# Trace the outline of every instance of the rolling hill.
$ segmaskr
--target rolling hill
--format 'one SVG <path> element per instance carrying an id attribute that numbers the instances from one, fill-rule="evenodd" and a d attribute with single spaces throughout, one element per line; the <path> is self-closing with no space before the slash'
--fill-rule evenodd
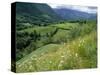
<path id="1" fill-rule="evenodd" d="M 97 25 L 96 27 L 97 21 L 93 19 L 96 19 L 96 14 L 91 14 L 70 9 L 62 8 L 55 8 L 57 9 L 52 8 L 48 5 L 43 3 L 32 3 L 16 2 L 16 60 L 14 64 L 12 64 L 13 66 L 16 62 L 16 72 L 26 72 L 43 71 L 62 70 L 74 69 L 91 68 L 96 68 L 97 66 Z"/>
<path id="2" fill-rule="evenodd" d="M 59 44 L 61 45 L 57 44 L 49 44 L 40 48 L 39 48 L 35 51 L 18 61 L 17 60 L 16 67 L 17 65 L 17 70 L 15 71 L 20 72 L 27 72 L 42 71 L 57 70 L 75 69 L 86 68 L 95 68 L 97 63 L 96 54 L 96 44 L 95 40 L 96 38 L 96 33 L 94 32 L 92 32 L 88 35 L 83 36 L 85 37 L 80 37 L 69 43 Z M 94 38 L 91 38 L 92 37 Z"/>
<path id="3" fill-rule="evenodd" d="M 35 25 L 40 25 L 43 24 L 41 25 L 52 23 L 57 22 L 62 19 L 60 18 L 62 17 L 59 17 L 49 5 L 45 4 L 41 3 L 43 4 L 39 3 L 31 3 L 17 2 L 16 5 L 16 21 L 18 26 L 20 22 L 21 23 L 29 23 Z"/>

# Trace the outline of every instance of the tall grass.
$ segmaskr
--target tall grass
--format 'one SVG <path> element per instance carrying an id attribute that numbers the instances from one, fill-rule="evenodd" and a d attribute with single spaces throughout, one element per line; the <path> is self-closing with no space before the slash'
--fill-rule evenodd
<path id="1" fill-rule="evenodd" d="M 39 49 L 41 50 L 36 50 L 36 52 L 31 53 L 31 54 L 24 58 L 23 58 L 22 62 L 21 60 L 16 63 L 16 71 L 19 72 L 27 72 L 40 71 L 55 70 L 62 70 L 73 69 L 88 68 L 96 68 L 97 66 L 97 44 L 96 39 L 97 41 L 96 32 L 94 31 L 89 34 L 88 34 L 83 37 L 76 38 L 76 39 L 68 43 L 64 43 L 60 45 L 49 45 L 42 48 Z M 39 54 L 36 54 L 37 53 Z"/>

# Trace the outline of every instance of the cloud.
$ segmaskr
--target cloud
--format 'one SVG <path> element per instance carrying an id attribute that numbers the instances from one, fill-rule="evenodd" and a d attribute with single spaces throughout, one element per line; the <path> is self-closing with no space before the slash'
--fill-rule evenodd
<path id="1" fill-rule="evenodd" d="M 72 5 L 66 5 L 54 4 L 48 4 L 53 8 L 65 8 L 75 10 L 84 12 L 89 13 L 93 13 L 93 14 L 97 13 L 97 8 L 96 7 L 84 6 L 78 6 L 74 5 L 76 6 Z"/>

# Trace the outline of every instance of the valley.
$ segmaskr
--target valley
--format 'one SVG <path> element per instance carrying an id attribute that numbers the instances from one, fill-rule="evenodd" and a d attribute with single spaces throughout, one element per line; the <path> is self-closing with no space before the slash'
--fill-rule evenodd
<path id="1" fill-rule="evenodd" d="M 12 59 L 16 64 L 16 72 L 32 72 L 45 71 L 64 70 L 77 69 L 96 68 L 97 66 L 97 17 L 96 19 L 97 14 L 95 13 L 90 13 L 77 10 L 74 10 L 66 8 L 66 6 L 62 8 L 51 8 L 48 4 L 34 3 L 29 3 L 17 2 L 16 5 L 16 60 Z M 90 9 L 89 6 L 88 9 Z"/>
<path id="2" fill-rule="evenodd" d="M 22 58 L 16 62 L 17 70 L 17 72 L 21 72 L 40 71 L 59 70 L 70 69 L 90 68 L 94 68 L 96 67 L 97 59 L 96 61 L 97 49 L 96 51 L 97 47 L 96 36 L 97 36 L 95 24 L 96 24 L 95 21 L 87 21 L 87 23 L 82 25 L 81 25 L 78 23 L 70 23 L 66 22 L 61 24 L 52 24 L 48 26 L 38 27 L 38 26 L 36 27 L 24 29 L 19 31 L 21 33 L 25 32 L 29 36 L 36 31 L 35 35 L 31 36 L 31 41 L 29 45 L 22 49 L 23 50 L 22 55 L 24 55 L 23 58 Z M 40 36 L 36 36 L 38 37 L 36 39 L 32 39 L 36 34 L 40 34 Z M 26 52 L 29 51 L 31 52 Z M 92 53 L 92 58 L 91 56 Z"/>

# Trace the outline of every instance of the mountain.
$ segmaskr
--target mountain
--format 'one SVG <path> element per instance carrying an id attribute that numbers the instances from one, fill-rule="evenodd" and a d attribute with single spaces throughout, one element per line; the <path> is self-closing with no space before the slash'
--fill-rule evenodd
<path id="1" fill-rule="evenodd" d="M 60 18 L 49 5 L 42 3 L 43 4 L 39 3 L 31 3 L 17 2 L 16 5 L 16 19 L 17 23 L 26 23 L 37 24 L 35 25 L 40 24 L 44 23 L 42 24 L 44 24 L 56 22 L 60 20 L 61 20 L 61 16 Z"/>
<path id="2" fill-rule="evenodd" d="M 64 19 L 70 20 L 74 20 L 87 19 L 96 19 L 96 14 L 93 14 L 80 11 L 66 8 L 54 8 L 54 11 Z"/>

